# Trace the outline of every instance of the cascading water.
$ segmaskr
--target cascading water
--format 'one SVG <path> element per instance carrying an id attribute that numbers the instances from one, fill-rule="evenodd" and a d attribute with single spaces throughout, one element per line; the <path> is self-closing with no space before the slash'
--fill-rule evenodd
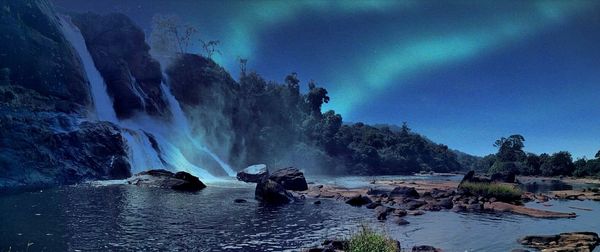
<path id="1" fill-rule="evenodd" d="M 116 114 L 112 105 L 113 103 L 110 97 L 106 91 L 106 85 L 101 75 L 95 66 L 93 59 L 88 50 L 85 41 L 78 28 L 70 20 L 69 16 L 60 16 L 61 29 L 65 37 L 71 44 L 78 54 L 83 65 L 84 70 L 90 85 L 92 98 L 93 99 L 95 116 L 97 120 L 108 121 L 115 123 L 119 122 L 118 121 Z"/>
<path id="2" fill-rule="evenodd" d="M 236 174 L 232 168 L 228 164 L 222 160 L 215 154 L 207 148 L 201 144 L 196 141 L 192 136 L 187 119 L 184 114 L 183 110 L 181 108 L 179 103 L 171 92 L 169 88 L 163 83 L 161 86 L 162 91 L 165 95 L 167 99 L 168 105 L 173 116 L 173 122 L 175 127 L 179 128 L 184 129 L 185 138 L 187 138 L 193 145 L 197 149 L 202 151 L 206 153 L 214 159 L 229 176 L 235 176 Z"/>
<path id="3" fill-rule="evenodd" d="M 181 152 L 178 147 L 170 143 L 170 139 L 164 136 L 171 136 L 167 133 L 173 129 L 164 128 L 164 122 L 156 122 L 153 118 L 151 123 L 144 122 L 137 122 L 133 120 L 123 121 L 118 120 L 105 84 L 104 80 L 96 68 L 92 58 L 86 46 L 85 41 L 78 28 L 70 20 L 68 16 L 59 17 L 65 38 L 70 42 L 79 55 L 88 79 L 94 105 L 95 118 L 93 119 L 113 122 L 123 128 L 122 133 L 129 147 L 129 157 L 132 168 L 132 174 L 150 169 L 164 169 L 178 171 L 186 171 L 199 177 L 205 181 L 218 179 L 207 171 L 189 162 Z M 146 133 L 152 134 L 159 150 L 154 149 Z M 184 126 L 184 131 L 189 133 L 189 129 L 183 120 L 183 125 L 176 122 L 177 126 Z M 233 174 L 228 171 L 228 174 Z"/>

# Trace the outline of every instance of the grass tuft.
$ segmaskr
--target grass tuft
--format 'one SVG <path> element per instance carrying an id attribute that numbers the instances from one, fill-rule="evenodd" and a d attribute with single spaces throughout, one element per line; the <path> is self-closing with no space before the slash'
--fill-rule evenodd
<path id="1" fill-rule="evenodd" d="M 365 225 L 362 225 L 361 230 L 350 238 L 348 252 L 393 252 L 400 251 L 399 244 L 394 240 L 384 235 L 378 233 L 374 231 Z"/>
<path id="2" fill-rule="evenodd" d="M 460 188 L 474 195 L 478 196 L 482 196 L 487 198 L 491 198 L 493 197 L 501 201 L 513 201 L 521 199 L 522 191 L 518 188 L 512 184 L 498 183 L 483 183 L 469 182 L 465 182 L 461 184 Z"/>

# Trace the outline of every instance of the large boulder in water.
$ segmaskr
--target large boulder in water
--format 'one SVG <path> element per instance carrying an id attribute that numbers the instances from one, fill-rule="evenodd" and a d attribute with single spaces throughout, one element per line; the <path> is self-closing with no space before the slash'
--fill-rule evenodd
<path id="1" fill-rule="evenodd" d="M 269 176 L 269 173 L 266 165 L 262 164 L 256 164 L 258 165 L 253 165 L 248 167 L 237 173 L 237 179 L 241 181 L 253 183 L 257 183 L 259 182 L 265 177 Z"/>
<path id="2" fill-rule="evenodd" d="M 139 173 L 128 179 L 128 183 L 133 185 L 142 186 L 154 187 L 178 190 L 183 191 L 197 191 L 202 189 L 207 186 L 203 183 L 196 177 L 186 172 L 182 172 L 182 171 L 175 173 L 169 171 L 158 169 L 160 170 L 152 170 L 146 171 Z"/>
<path id="3" fill-rule="evenodd" d="M 494 182 L 512 183 L 516 183 L 516 173 L 512 171 L 506 171 L 508 172 L 495 173 L 491 175 L 490 180 Z"/>
<path id="4" fill-rule="evenodd" d="M 122 14 L 113 14 L 101 15 L 92 13 L 72 14 L 72 22 L 79 27 L 95 65 L 105 81 L 109 95 L 113 98 L 114 102 L 113 106 L 119 118 L 129 118 L 137 112 L 144 111 L 151 115 L 161 115 L 167 113 L 167 104 L 161 89 L 162 75 L 160 64 L 152 58 L 149 52 L 150 47 L 145 41 L 145 35 L 142 29 L 135 24 L 126 16 Z"/>
<path id="5" fill-rule="evenodd" d="M 303 191 L 308 189 L 307 183 L 303 173 L 299 169 L 292 167 L 287 167 L 289 168 L 284 168 L 276 171 L 271 174 L 268 178 L 282 185 L 285 189 L 289 190 L 298 191 Z"/>
<path id="6" fill-rule="evenodd" d="M 283 204 L 291 202 L 294 198 L 282 185 L 268 178 L 265 178 L 258 182 L 255 191 L 255 198 L 260 201 L 265 203 L 278 204 Z"/>

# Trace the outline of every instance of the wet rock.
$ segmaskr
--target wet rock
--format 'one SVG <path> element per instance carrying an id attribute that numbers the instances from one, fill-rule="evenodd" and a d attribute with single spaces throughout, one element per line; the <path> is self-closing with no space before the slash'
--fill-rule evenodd
<path id="1" fill-rule="evenodd" d="M 375 213 L 378 221 L 379 220 L 386 220 L 387 218 L 388 213 L 393 211 L 393 209 L 385 206 L 377 206 L 379 207 L 375 208 Z"/>
<path id="2" fill-rule="evenodd" d="M 483 206 L 485 210 L 500 212 L 511 212 L 516 214 L 520 214 L 540 218 L 573 218 L 577 216 L 575 213 L 567 213 L 557 212 L 542 210 L 520 206 L 502 202 L 486 202 Z"/>
<path id="3" fill-rule="evenodd" d="M 260 201 L 265 203 L 278 204 L 283 204 L 291 202 L 293 200 L 293 196 L 280 184 L 270 179 L 265 178 L 258 183 L 255 190 L 255 198 Z"/>
<path id="4" fill-rule="evenodd" d="M 410 211 L 406 212 L 405 210 L 406 214 L 416 216 L 424 215 L 425 213 L 424 211 L 418 210 L 416 211 Z"/>
<path id="5" fill-rule="evenodd" d="M 368 209 L 375 209 L 380 206 L 382 206 L 382 204 L 377 202 L 373 202 L 366 205 L 367 210 Z"/>
<path id="6" fill-rule="evenodd" d="M 392 215 L 399 217 L 403 217 L 407 215 L 409 213 L 405 210 L 401 209 L 394 209 L 392 213 Z M 425 212 L 419 211 L 423 213 Z"/>
<path id="7" fill-rule="evenodd" d="M 371 200 L 369 197 L 360 195 L 356 195 L 346 200 L 345 204 L 346 203 L 353 206 L 361 206 L 366 205 L 373 202 Z"/>
<path id="8" fill-rule="evenodd" d="M 114 100 L 113 106 L 119 118 L 129 118 L 137 112 L 144 111 L 151 115 L 165 115 L 168 110 L 161 88 L 162 78 L 162 72 L 159 63 L 151 57 L 149 51 L 150 47 L 146 44 L 144 31 L 125 15 L 113 13 L 114 14 L 101 15 L 88 12 L 89 13 L 75 14 L 71 15 L 73 23 L 80 29 L 95 65 L 105 81 L 108 93 Z"/>
<path id="9" fill-rule="evenodd" d="M 424 245 L 420 245 L 418 246 L 414 246 L 411 251 L 414 252 L 440 252 L 443 250 L 433 247 L 434 246 Z"/>
<path id="10" fill-rule="evenodd" d="M 198 178 L 186 172 L 181 172 L 173 173 L 169 171 L 163 170 L 150 170 L 148 171 L 140 172 L 127 180 L 129 184 L 139 186 L 155 187 L 160 188 L 172 189 L 182 191 L 197 191 L 202 189 L 206 187 Z"/>
<path id="11" fill-rule="evenodd" d="M 236 176 L 238 180 L 251 183 L 257 183 L 263 179 L 265 177 L 269 176 L 269 173 L 266 165 L 262 164 L 256 164 L 258 165 L 253 165 L 246 168 L 241 171 L 238 172 Z"/>
<path id="12" fill-rule="evenodd" d="M 46 97 L 54 97 L 64 102 L 63 112 L 74 112 L 78 107 L 91 105 L 91 97 L 87 80 L 77 53 L 63 35 L 60 22 L 58 16 L 49 0 L 41 0 L 39 1 L 3 1 L 0 22 L 0 31 L 2 31 L 2 38 L 0 42 L 0 68 L 5 69 L 8 80 L 4 83 L 21 86 L 35 91 Z"/>
<path id="13" fill-rule="evenodd" d="M 317 200 L 318 201 L 313 202 L 313 204 L 318 205 L 322 204 L 321 203 L 321 201 Z"/>
<path id="14" fill-rule="evenodd" d="M 415 210 L 427 204 L 428 203 L 422 200 L 411 200 L 407 202 L 402 205 L 408 210 Z"/>
<path id="15" fill-rule="evenodd" d="M 392 222 L 398 225 L 407 225 L 411 223 L 402 218 L 398 217 L 395 217 L 391 219 Z"/>
<path id="16" fill-rule="evenodd" d="M 520 243 L 526 246 L 541 250 L 542 252 L 559 251 L 573 251 L 590 252 L 594 250 L 596 246 L 600 243 L 600 239 L 597 233 L 591 232 L 574 232 L 572 233 L 563 233 L 556 235 L 531 236 L 527 236 L 520 239 Z"/>
<path id="17" fill-rule="evenodd" d="M 400 186 L 395 188 L 389 193 L 389 197 L 412 198 L 419 198 L 419 194 L 418 193 L 414 187 L 410 187 Z"/>
<path id="18" fill-rule="evenodd" d="M 301 191 L 307 190 L 308 188 L 304 175 L 299 169 L 293 167 L 289 167 L 278 170 L 274 172 L 270 175 L 269 179 L 281 184 L 286 190 Z"/>
<path id="19" fill-rule="evenodd" d="M 529 252 L 529 250 L 521 249 L 515 249 L 511 250 L 511 252 Z"/>

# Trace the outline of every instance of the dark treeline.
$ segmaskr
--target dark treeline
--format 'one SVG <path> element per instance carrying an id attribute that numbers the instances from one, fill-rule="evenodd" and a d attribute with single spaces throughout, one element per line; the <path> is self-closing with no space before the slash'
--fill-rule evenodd
<path id="1" fill-rule="evenodd" d="M 595 159 L 580 158 L 574 161 L 571 154 L 567 151 L 562 151 L 551 154 L 543 153 L 539 155 L 532 153 L 527 153 L 523 150 L 525 139 L 522 135 L 512 135 L 507 138 L 503 137 L 495 142 L 494 146 L 498 148 L 497 154 L 491 154 L 479 159 L 473 160 L 467 160 L 468 168 L 481 172 L 494 173 L 514 173 L 519 175 L 544 176 L 575 176 L 579 177 L 596 176 L 600 176 L 600 151 L 595 155 Z"/>
<path id="2" fill-rule="evenodd" d="M 368 174 L 402 174 L 423 171 L 448 172 L 461 169 L 454 152 L 444 145 L 435 144 L 419 134 L 413 133 L 406 123 L 402 127 L 392 128 L 385 126 L 372 126 L 361 123 L 344 124 L 341 116 L 333 111 L 321 112 L 322 105 L 330 101 L 327 90 L 317 86 L 313 80 L 308 82 L 308 93 L 304 94 L 300 92 L 300 81 L 295 73 L 288 75 L 283 84 L 267 82 L 254 72 L 247 73 L 243 72 L 240 79 L 239 108 L 238 115 L 234 119 L 235 131 L 243 140 L 244 147 L 237 150 L 245 150 L 247 164 L 265 162 L 277 165 L 300 165 L 309 170 L 325 173 Z"/>

